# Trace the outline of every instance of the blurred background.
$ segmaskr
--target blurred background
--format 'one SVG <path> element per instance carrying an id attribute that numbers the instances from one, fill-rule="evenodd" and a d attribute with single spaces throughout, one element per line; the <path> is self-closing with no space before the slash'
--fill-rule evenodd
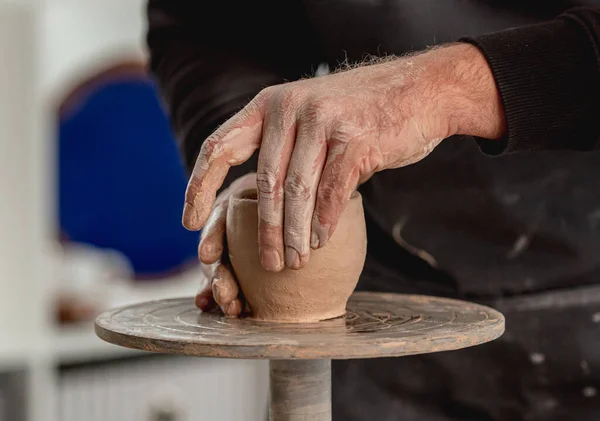
<path id="1" fill-rule="evenodd" d="M 0 184 L 0 421 L 143 420 L 265 420 L 267 396 L 267 378 L 265 362 L 183 358 L 158 356 L 118 348 L 98 340 L 93 332 L 93 317 L 104 309 L 157 298 L 192 296 L 200 286 L 196 255 L 198 235 L 181 228 L 181 203 L 187 180 L 154 84 L 146 75 L 144 0 L 0 0 L 0 165 L 3 169 Z"/>

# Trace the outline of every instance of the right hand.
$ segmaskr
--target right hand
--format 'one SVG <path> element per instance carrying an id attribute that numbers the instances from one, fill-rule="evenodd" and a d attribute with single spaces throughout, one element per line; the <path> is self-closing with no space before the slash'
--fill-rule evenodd
<path id="1" fill-rule="evenodd" d="M 423 159 L 443 139 L 455 134 L 465 134 L 492 139 L 502 137 L 504 113 L 494 78 L 485 58 L 475 46 L 458 44 L 429 51 L 415 56 L 399 58 L 330 75 L 287 83 L 266 88 L 204 141 L 187 188 L 183 218 L 184 227 L 196 231 L 205 226 L 216 196 L 230 168 L 246 162 L 259 149 L 257 170 L 258 212 L 258 241 L 260 261 L 264 269 L 277 272 L 285 268 L 300 269 L 308 263 L 310 250 L 323 247 L 332 235 L 350 197 L 357 186 L 379 171 L 403 167 Z"/>
<path id="2" fill-rule="evenodd" d="M 256 173 L 251 173 L 241 177 L 236 180 L 216 198 L 213 208 L 202 233 L 198 249 L 198 253 L 203 273 L 206 277 L 206 286 L 196 295 L 196 306 L 203 310 L 210 310 L 215 304 L 219 305 L 225 315 L 233 317 L 238 316 L 243 310 L 243 299 L 232 269 L 228 261 L 225 244 L 227 211 L 230 199 L 235 193 L 252 188 L 256 190 Z"/>

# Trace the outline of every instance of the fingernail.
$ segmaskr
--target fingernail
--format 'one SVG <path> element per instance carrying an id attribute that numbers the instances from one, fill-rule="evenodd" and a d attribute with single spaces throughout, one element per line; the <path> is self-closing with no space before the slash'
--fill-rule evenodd
<path id="1" fill-rule="evenodd" d="M 323 226 L 317 222 L 313 221 L 312 228 L 311 243 L 311 247 L 315 249 L 323 247 L 327 244 L 329 235 L 329 226 Z M 317 245 L 313 247 L 313 243 Z"/>
<path id="2" fill-rule="evenodd" d="M 260 258 L 261 264 L 263 268 L 269 271 L 279 271 L 283 269 L 283 264 L 279 254 L 274 248 L 270 247 L 263 247 L 260 252 Z"/>
<path id="3" fill-rule="evenodd" d="M 294 269 L 298 269 L 300 266 L 300 258 L 298 252 L 294 249 L 290 247 L 286 247 L 285 252 L 285 262 L 287 267 Z"/>
<path id="4" fill-rule="evenodd" d="M 319 246 L 319 239 L 316 233 L 314 231 L 311 235 L 311 244 L 310 244 L 312 249 L 317 249 Z"/>

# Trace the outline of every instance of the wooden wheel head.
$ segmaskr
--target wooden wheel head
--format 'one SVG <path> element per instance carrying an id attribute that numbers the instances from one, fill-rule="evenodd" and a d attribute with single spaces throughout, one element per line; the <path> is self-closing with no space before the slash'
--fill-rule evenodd
<path id="1" fill-rule="evenodd" d="M 343 359 L 393 357 L 460 349 L 492 341 L 504 333 L 504 318 L 502 314 L 488 307 L 459 300 L 414 295 L 356 292 L 349 300 L 346 317 L 315 323 L 297 324 L 262 322 L 247 318 L 227 318 L 218 313 L 205 313 L 196 308 L 192 298 L 171 299 L 138 304 L 106 312 L 96 319 L 96 332 L 103 340 L 120 346 L 162 353 L 209 357 L 252 359 Z"/>

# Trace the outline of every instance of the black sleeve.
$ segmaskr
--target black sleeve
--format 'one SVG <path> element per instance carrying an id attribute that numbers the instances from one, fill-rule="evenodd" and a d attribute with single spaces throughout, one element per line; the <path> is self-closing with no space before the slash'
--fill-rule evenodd
<path id="1" fill-rule="evenodd" d="M 506 114 L 507 136 L 501 141 L 480 140 L 483 152 L 494 154 L 531 150 L 557 149 L 588 150 L 600 147 L 600 8 L 577 8 L 568 11 L 554 20 L 549 22 L 475 37 L 466 38 L 461 41 L 472 43 L 481 49 L 492 69 Z"/>
<path id="2" fill-rule="evenodd" d="M 149 0 L 147 11 L 148 23 L 147 44 L 149 48 L 151 71 L 157 82 L 189 172 L 192 168 L 202 143 L 215 129 L 252 99 L 264 87 L 284 82 L 285 78 L 294 77 L 299 70 L 292 61 L 295 57 L 293 40 L 284 40 L 290 45 L 289 49 L 278 49 L 276 43 L 285 36 L 284 28 L 278 27 L 280 19 L 267 26 L 268 12 L 278 14 L 277 2 L 245 2 L 221 0 L 207 5 L 197 0 Z M 230 170 L 225 186 L 240 175 L 256 170 L 256 155 L 250 162 Z"/>

